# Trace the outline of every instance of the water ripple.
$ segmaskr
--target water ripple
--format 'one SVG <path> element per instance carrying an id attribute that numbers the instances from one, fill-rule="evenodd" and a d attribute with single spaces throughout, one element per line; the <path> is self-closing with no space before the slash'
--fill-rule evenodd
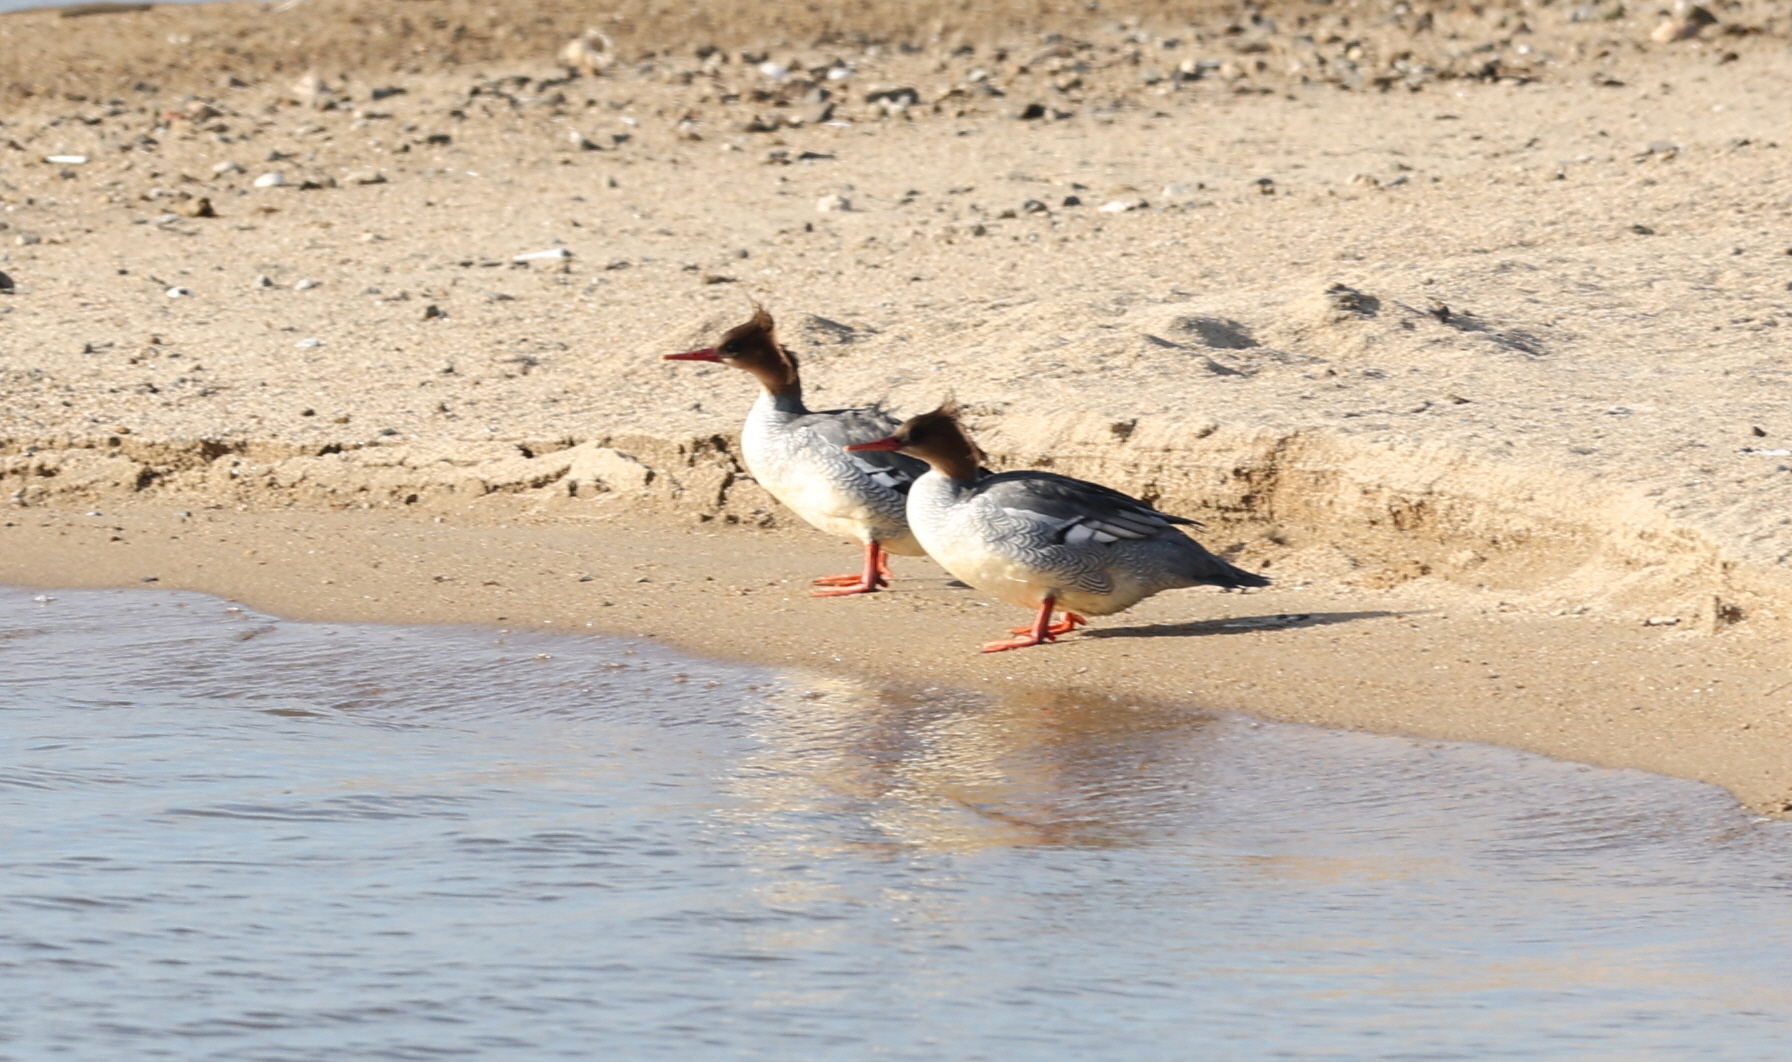
<path id="1" fill-rule="evenodd" d="M 1032 1060 L 1225 1058 L 1750 1060 L 1776 1057 L 1792 1029 L 1782 959 L 1792 940 L 1792 836 L 1782 824 L 1751 821 L 1715 790 L 1629 772 L 1596 770 L 1496 749 L 1282 727 L 1176 707 L 1061 694 L 1002 699 L 694 661 L 641 639 L 283 622 L 195 594 L 0 591 L 0 712 L 8 725 L 0 772 L 0 963 L 0 1058 L 270 1060 L 493 1058 Z"/>

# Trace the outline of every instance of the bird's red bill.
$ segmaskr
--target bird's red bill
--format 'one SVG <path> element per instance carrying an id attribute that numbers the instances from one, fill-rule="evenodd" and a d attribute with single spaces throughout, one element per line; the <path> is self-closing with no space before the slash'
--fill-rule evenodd
<path id="1" fill-rule="evenodd" d="M 699 350 L 663 356 L 663 360 L 717 361 L 721 360 L 714 347 Z"/>

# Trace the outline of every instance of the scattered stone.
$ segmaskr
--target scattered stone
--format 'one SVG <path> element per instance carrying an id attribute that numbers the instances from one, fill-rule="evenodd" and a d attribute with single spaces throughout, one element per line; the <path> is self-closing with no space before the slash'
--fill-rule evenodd
<path id="1" fill-rule="evenodd" d="M 1659 616 L 1646 619 L 1643 626 L 1658 627 L 1673 626 L 1678 625 L 1681 621 L 1680 617 L 1676 616 Z"/>
<path id="2" fill-rule="evenodd" d="M 268 275 L 258 275 L 253 283 L 255 287 L 262 288 L 271 288 L 275 286 L 275 282 Z"/>
<path id="3" fill-rule="evenodd" d="M 307 73 L 294 83 L 290 90 L 292 98 L 301 105 L 322 108 L 330 106 L 336 93 L 315 71 Z"/>
<path id="4" fill-rule="evenodd" d="M 3 272 L 0 272 L 0 295 L 10 295 L 16 293 L 16 287 L 12 278 Z"/>
<path id="5" fill-rule="evenodd" d="M 66 165 L 83 165 L 89 161 L 87 156 L 70 154 L 45 155 L 44 161 L 49 164 Z"/>
<path id="6" fill-rule="evenodd" d="M 573 73 L 595 76 L 607 71 L 615 62 L 615 47 L 611 39 L 599 29 L 591 28 L 579 37 L 565 44 L 559 52 L 560 62 Z"/>
<path id="7" fill-rule="evenodd" d="M 1260 194 L 1265 195 L 1272 195 L 1276 194 L 1276 187 L 1275 182 L 1272 178 L 1266 177 L 1259 177 L 1254 183 L 1257 187 Z"/>
<path id="8" fill-rule="evenodd" d="M 293 286 L 293 291 L 305 291 L 319 286 L 321 282 L 312 278 L 305 278 L 296 282 Z"/>
<path id="9" fill-rule="evenodd" d="M 1654 228 L 1639 223 L 1630 226 L 1628 230 L 1637 235 L 1644 236 L 1650 236 L 1658 234 Z"/>
<path id="10" fill-rule="evenodd" d="M 1143 199 L 1130 198 L 1110 201 L 1098 208 L 1099 212 L 1113 214 L 1136 211 L 1146 209 L 1149 204 Z"/>
<path id="11" fill-rule="evenodd" d="M 851 202 L 846 197 L 839 195 L 828 195 L 820 198 L 817 202 L 817 210 L 822 213 L 837 212 L 851 212 L 853 208 Z"/>
<path id="12" fill-rule="evenodd" d="M 449 315 L 434 303 L 426 306 L 423 312 L 423 320 L 442 319 L 446 319 Z"/>
<path id="13" fill-rule="evenodd" d="M 557 247 L 539 251 L 520 254 L 513 256 L 512 262 L 523 263 L 534 261 L 563 260 L 573 258 L 573 253 L 564 247 Z"/>
<path id="14" fill-rule="evenodd" d="M 233 160 L 227 160 L 214 164 L 211 169 L 213 173 L 217 175 L 224 175 L 245 172 L 243 167 L 238 163 Z"/>
<path id="15" fill-rule="evenodd" d="M 1377 298 L 1340 283 L 1334 283 L 1324 292 L 1327 303 L 1336 311 L 1364 317 L 1372 317 L 1378 314 L 1381 302 Z"/>
<path id="16" fill-rule="evenodd" d="M 295 347 L 301 349 L 314 349 L 323 346 L 324 342 L 320 339 L 314 338 L 306 338 L 296 342 Z"/>
<path id="17" fill-rule="evenodd" d="M 1065 196 L 1062 202 L 1062 206 L 1067 207 L 1075 207 L 1083 205 L 1082 200 L 1077 196 L 1073 194 Z"/>
<path id="18" fill-rule="evenodd" d="M 387 183 L 388 179 L 383 173 L 376 170 L 353 170 L 344 175 L 344 181 L 349 184 L 367 186 Z"/>
<path id="19" fill-rule="evenodd" d="M 255 178 L 252 183 L 255 188 L 273 188 L 285 186 L 286 180 L 282 172 L 276 171 L 268 171 Z"/>
<path id="20" fill-rule="evenodd" d="M 583 151 L 597 151 L 602 149 L 598 144 L 592 141 L 583 134 L 577 130 L 570 130 L 568 136 L 569 141 L 574 145 L 575 149 Z"/>
<path id="21" fill-rule="evenodd" d="M 1617 21 L 1625 16 L 1624 4 L 1617 2 L 1588 2 L 1578 6 L 1570 12 L 1569 21 L 1577 22 Z"/>
<path id="22" fill-rule="evenodd" d="M 919 103 L 919 91 L 911 87 L 896 88 L 876 90 L 867 93 L 866 101 L 872 108 L 892 117 L 901 117 L 911 107 Z"/>
<path id="23" fill-rule="evenodd" d="M 1656 26 L 1649 36 L 1657 43 L 1670 43 L 1697 38 L 1705 27 L 1714 24 L 1719 20 L 1701 5 L 1681 1 L 1675 5 L 1675 13 Z"/>
<path id="24" fill-rule="evenodd" d="M 1043 104 L 1030 103 L 1019 113 L 1018 118 L 1024 121 L 1041 119 L 1047 116 L 1048 110 Z"/>
<path id="25" fill-rule="evenodd" d="M 1040 214 L 1049 213 L 1049 209 L 1048 205 L 1041 201 L 1036 199 L 1030 199 L 1024 202 L 1021 209 L 1023 213 L 1032 214 Z"/>
<path id="26" fill-rule="evenodd" d="M 189 218 L 215 218 L 217 215 L 211 202 L 208 197 L 195 197 L 176 204 L 174 212 Z"/>
<path id="27" fill-rule="evenodd" d="M 171 286 L 165 290 L 165 295 L 170 298 L 192 297 L 195 293 L 191 290 L 181 286 Z"/>

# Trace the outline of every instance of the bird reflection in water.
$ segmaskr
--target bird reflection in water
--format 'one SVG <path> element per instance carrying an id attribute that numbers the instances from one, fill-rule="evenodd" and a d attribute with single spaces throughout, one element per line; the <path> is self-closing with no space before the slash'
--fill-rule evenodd
<path id="1" fill-rule="evenodd" d="M 777 820 L 784 844 L 819 855 L 846 847 L 876 851 L 922 850 L 968 852 L 994 848 L 1037 846 L 1111 847 L 1138 844 L 1161 832 L 1201 784 L 1201 733 L 1213 720 L 1193 709 L 1113 697 L 1088 691 L 1023 692 L 993 699 L 957 690 L 882 688 L 839 676 L 803 676 L 746 707 L 762 750 L 741 760 L 733 787 L 761 826 Z"/>

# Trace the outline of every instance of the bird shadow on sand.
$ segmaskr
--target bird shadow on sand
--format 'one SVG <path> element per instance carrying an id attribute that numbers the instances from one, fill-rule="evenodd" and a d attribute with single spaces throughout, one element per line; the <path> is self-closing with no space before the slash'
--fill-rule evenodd
<path id="1" fill-rule="evenodd" d="M 1275 614 L 1224 618 L 1177 623 L 1084 630 L 1081 636 L 1085 638 L 1127 638 L 1194 637 L 1241 634 L 1332 625 L 1359 621 L 1403 616 L 1413 614 L 1409 612 L 1374 610 L 1370 611 Z"/>

